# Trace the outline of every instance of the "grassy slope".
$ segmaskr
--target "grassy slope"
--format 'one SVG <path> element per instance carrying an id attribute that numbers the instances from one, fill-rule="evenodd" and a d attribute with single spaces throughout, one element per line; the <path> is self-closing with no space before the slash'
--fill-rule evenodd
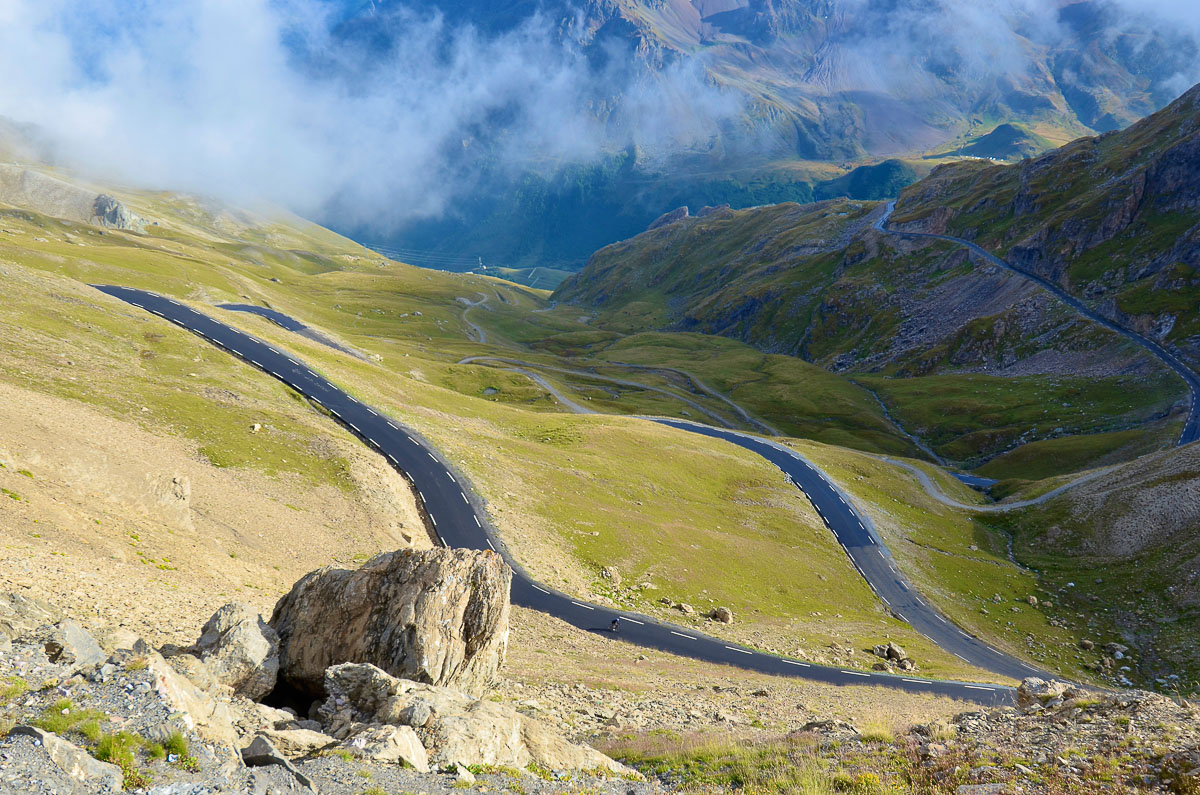
<path id="1" fill-rule="evenodd" d="M 855 378 L 878 393 L 901 424 L 924 439 L 934 450 L 947 459 L 978 465 L 985 458 L 1017 448 L 1006 461 L 991 460 L 979 472 L 995 478 L 1019 474 L 1014 469 L 1035 459 L 1036 469 L 1022 476 L 1033 481 L 1065 471 L 1074 471 L 1132 444 L 1138 453 L 1152 449 L 1165 440 L 1134 430 L 1150 425 L 1169 413 L 1175 403 L 1176 377 L 1165 373 L 1149 377 L 1074 378 L 1063 376 L 1002 377 L 982 375 L 934 375 L 909 379 L 860 376 Z M 1166 430 L 1178 435 L 1177 422 Z M 1030 442 L 1041 437 L 1067 437 Z M 1028 450 L 1026 443 L 1040 445 Z"/>
<path id="2" fill-rule="evenodd" d="M 538 413 L 444 388 L 463 376 L 459 356 L 489 350 L 469 342 L 456 298 L 484 290 L 526 310 L 543 305 L 538 295 L 478 277 L 432 273 L 394 264 L 383 267 L 359 249 L 282 227 L 241 230 L 243 241 L 223 239 L 202 212 L 185 223 L 150 196 L 139 210 L 165 219 L 147 234 L 95 230 L 22 212 L 5 214 L 1 253 L 7 269 L 37 283 L 43 273 L 70 280 L 127 284 L 174 295 L 302 355 L 336 381 L 412 424 L 439 446 L 483 494 L 504 537 L 538 577 L 582 594 L 605 591 L 598 567 L 615 563 L 632 582 L 647 576 L 656 588 L 608 594 L 634 608 L 654 612 L 654 598 L 663 594 L 698 605 L 727 604 L 740 616 L 729 637 L 790 652 L 835 642 L 862 650 L 887 634 L 915 650 L 930 675 L 968 676 L 973 674 L 884 613 L 800 495 L 766 462 L 726 445 L 633 420 Z M 244 427 L 265 417 L 208 397 L 231 382 L 266 391 L 275 401 L 313 415 L 281 387 L 163 322 L 85 289 L 46 316 L 39 301 L 12 305 L 5 325 L 26 331 L 26 341 L 3 356 L 4 376 L 26 386 L 66 396 L 198 441 L 210 458 L 224 465 L 297 472 L 316 481 L 339 482 L 337 461 L 312 460 L 314 441 L 283 412 L 265 418 L 288 433 L 245 440 Z M 378 359 L 363 362 L 302 339 L 255 317 L 214 310 L 209 301 L 250 300 L 278 307 L 320 327 Z M 113 362 L 85 379 L 31 377 L 23 362 L 44 360 L 46 349 L 79 345 L 103 350 Z M 526 390 L 512 402 L 536 399 L 513 378 L 488 374 L 506 390 Z M 843 596 L 838 617 L 824 615 L 830 588 Z M 196 357 L 215 366 L 190 369 Z M 645 456 L 647 449 L 670 451 L 670 455 Z M 267 249 L 276 240 L 293 250 Z"/>
<path id="3" fill-rule="evenodd" d="M 876 392 L 902 426 L 921 437 L 945 458 L 974 467 L 1026 443 L 1048 440 L 1053 448 L 1073 453 L 1044 458 L 1037 470 L 1047 476 L 1087 466 L 1086 452 L 1095 452 L 1104 460 L 1126 459 L 1154 447 L 1171 433 L 1162 422 L 1181 395 L 1181 385 L 1171 376 L 1066 378 L 1046 376 L 994 377 L 953 374 L 983 355 L 984 366 L 1053 349 L 1093 356 L 1106 344 L 1114 357 L 1131 355 L 1109 334 L 1058 307 L 1032 332 L 1018 310 L 969 322 L 942 343 L 895 358 L 890 349 L 901 334 L 901 310 L 889 300 L 902 289 L 917 297 L 973 271 L 942 243 L 908 252 L 859 240 L 817 252 L 867 211 L 863 204 L 837 202 L 814 207 L 780 206 L 686 220 L 598 251 L 587 269 L 553 294 L 557 300 L 581 302 L 592 310 L 563 306 L 555 313 L 562 319 L 596 311 L 591 328 L 542 326 L 536 346 L 560 356 L 616 358 L 641 343 L 647 345 L 639 363 L 686 363 L 703 368 L 715 351 L 731 354 L 715 359 L 725 390 L 736 389 L 739 400 L 789 433 L 866 450 L 899 450 L 895 439 L 882 440 L 869 425 L 886 422 L 876 407 L 863 407 L 870 399 L 839 376 L 818 377 L 810 367 L 782 364 L 784 357 L 757 354 L 690 334 L 674 334 L 668 347 L 665 334 L 635 336 L 644 329 L 693 329 L 745 341 L 763 350 L 782 350 L 829 367 L 846 368 L 845 358 L 877 373 L 853 378 Z M 1137 440 L 1104 435 L 1150 426 L 1150 433 Z M 818 382 L 819 411 L 805 406 L 803 396 Z M 846 414 L 849 408 L 874 415 L 870 424 Z M 1016 473 L 999 464 L 995 470 L 1005 478 Z M 829 405 L 840 406 L 829 428 Z M 1071 443 L 1059 441 L 1064 435 L 1087 437 Z"/>
<path id="4" fill-rule="evenodd" d="M 1154 687 L 1153 679 L 1173 673 L 1182 677 L 1180 681 L 1168 680 L 1161 687 L 1194 690 L 1200 678 L 1195 631 L 1200 594 L 1196 573 L 1200 552 L 1195 532 L 1197 520 L 1197 485 L 1200 481 L 1200 450 L 1192 446 L 1152 454 L 1113 470 L 1097 480 L 1049 500 L 1046 504 L 988 519 L 989 523 L 1015 537 L 1014 550 L 1019 559 L 1038 569 L 1073 618 L 1099 644 L 1115 640 L 1133 648 L 1127 659 L 1105 670 L 1112 682 L 1123 665 L 1130 665 L 1129 678 Z M 1090 665 L 1099 664 L 1103 653 L 1099 650 L 1083 655 Z"/>
<path id="5" fill-rule="evenodd" d="M 911 474 L 868 455 L 806 442 L 795 442 L 794 447 L 836 479 L 871 516 L 904 573 L 917 584 L 923 594 L 954 621 L 1005 650 L 1072 677 L 1090 676 L 1074 653 L 1077 642 L 1087 631 L 1072 625 L 1061 626 L 1066 612 L 1057 606 L 1033 608 L 1025 600 L 1032 594 L 1044 601 L 1052 595 L 1037 574 L 1008 560 L 1006 534 L 958 509 L 950 508 L 928 496 Z M 924 467 L 931 476 L 937 477 L 941 489 L 963 502 L 977 501 L 978 495 L 927 465 L 911 462 Z"/>

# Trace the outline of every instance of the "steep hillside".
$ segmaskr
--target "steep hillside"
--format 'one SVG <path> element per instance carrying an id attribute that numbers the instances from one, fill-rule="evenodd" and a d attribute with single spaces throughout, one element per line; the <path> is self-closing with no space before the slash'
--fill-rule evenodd
<path id="1" fill-rule="evenodd" d="M 944 232 L 973 240 L 1017 266 L 1058 283 L 1108 316 L 1170 345 L 1195 364 L 1200 364 L 1200 220 L 1200 89 L 1196 87 L 1166 109 L 1123 131 L 1080 140 L 1037 159 L 1006 167 L 972 163 L 945 166 L 902 194 L 893 222 L 899 227 Z"/>
<path id="2" fill-rule="evenodd" d="M 946 458 L 975 464 L 1038 439 L 1087 434 L 1090 442 L 1061 460 L 1127 455 L 1153 448 L 1155 441 L 1129 447 L 1123 432 L 1170 415 L 1183 390 L 1143 353 L 1018 275 L 972 261 L 963 249 L 947 242 L 898 238 L 873 228 L 884 208 L 864 202 L 835 201 L 808 206 L 788 205 L 671 216 L 645 233 L 596 252 L 583 272 L 563 282 L 553 298 L 598 309 L 600 322 L 614 329 L 695 331 L 732 337 L 773 353 L 798 356 L 837 372 L 865 374 L 860 382 L 876 391 L 904 426 L 924 437 Z M 1196 194 L 1197 89 L 1125 132 L 1079 141 L 1040 159 L 1005 168 L 979 161 L 943 167 L 904 192 L 892 222 L 894 227 L 940 231 L 973 238 L 1022 267 L 1056 280 L 1090 300 L 1108 314 L 1195 357 L 1197 344 Z M 1037 406 L 1071 379 L 1088 379 L 1044 408 Z M 1013 415 L 1014 399 L 1034 409 L 1019 420 Z M 907 383 L 904 379 L 934 375 L 952 380 Z M 959 380 L 964 373 L 986 374 L 990 379 Z"/>
<path id="3" fill-rule="evenodd" d="M 991 523 L 1014 535 L 1014 552 L 1021 562 L 1037 569 L 1062 605 L 1077 614 L 1095 637 L 1117 637 L 1127 648 L 1122 661 L 1094 660 L 1098 670 L 1118 681 L 1122 676 L 1143 681 L 1169 677 L 1170 683 L 1185 685 L 1200 678 L 1195 629 L 1200 618 L 1200 449 L 1194 444 L 1184 448 L 1156 453 L 1120 467 L 1049 501 Z"/>

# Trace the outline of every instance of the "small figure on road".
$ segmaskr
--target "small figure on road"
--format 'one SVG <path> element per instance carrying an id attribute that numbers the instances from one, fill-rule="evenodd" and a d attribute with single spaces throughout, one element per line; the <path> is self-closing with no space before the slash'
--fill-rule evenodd
<path id="1" fill-rule="evenodd" d="M 613 633 L 618 633 L 620 626 L 620 618 L 616 616 L 611 623 L 610 628 Z"/>

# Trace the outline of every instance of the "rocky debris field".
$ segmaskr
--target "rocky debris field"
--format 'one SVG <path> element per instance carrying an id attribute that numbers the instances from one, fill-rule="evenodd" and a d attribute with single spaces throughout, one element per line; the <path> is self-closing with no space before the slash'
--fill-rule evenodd
<path id="1" fill-rule="evenodd" d="M 219 792 L 280 793 L 446 792 L 473 786 L 491 791 L 636 793 L 654 790 L 636 772 L 585 745 L 568 740 L 551 724 L 470 692 L 482 689 L 480 671 L 491 677 L 502 662 L 508 629 L 507 569 L 493 553 L 437 550 L 387 554 L 364 565 L 357 598 L 387 607 L 393 618 L 379 626 L 428 629 L 422 637 L 388 645 L 369 622 L 349 632 L 343 649 L 333 627 L 321 627 L 320 610 L 305 612 L 295 592 L 280 602 L 291 622 L 286 633 L 243 603 L 224 606 L 202 627 L 195 645 L 155 648 L 126 630 L 88 632 L 49 604 L 14 593 L 0 596 L 0 793 L 101 793 L 127 790 L 169 795 L 200 795 Z M 344 662 L 327 667 L 318 696 L 304 696 L 277 677 L 290 642 L 304 648 L 308 631 L 327 639 L 331 659 L 347 660 L 366 647 L 381 666 L 433 680 L 434 676 L 407 659 L 414 649 L 438 649 L 443 656 L 437 684 L 400 678 L 369 662 Z M 322 570 L 296 584 L 299 594 L 309 593 L 314 576 L 346 581 L 350 573 Z M 451 592 L 459 599 L 423 598 Z"/>

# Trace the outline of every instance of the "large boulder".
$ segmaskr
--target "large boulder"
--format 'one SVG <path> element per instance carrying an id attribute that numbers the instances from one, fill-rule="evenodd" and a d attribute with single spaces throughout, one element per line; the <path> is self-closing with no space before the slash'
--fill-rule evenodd
<path id="1" fill-rule="evenodd" d="M 69 666 L 72 673 L 100 666 L 106 661 L 107 656 L 95 639 L 77 623 L 68 619 L 35 631 L 30 637 L 41 644 L 50 662 Z"/>
<path id="2" fill-rule="evenodd" d="M 437 768 L 480 764 L 524 768 L 533 763 L 550 770 L 602 770 L 621 775 L 636 775 L 633 771 L 588 746 L 572 744 L 550 726 L 499 703 L 477 699 L 455 690 L 399 679 L 369 664 L 344 664 L 329 668 L 324 679 L 328 697 L 317 713 L 331 735 L 347 738 L 349 743 L 376 724 L 409 727 L 421 741 L 430 765 Z"/>
<path id="3" fill-rule="evenodd" d="M 307 574 L 277 604 L 270 622 L 280 637 L 280 676 L 287 685 L 308 694 L 321 695 L 325 669 L 343 662 L 368 663 L 398 677 L 434 685 L 449 686 L 479 697 L 493 682 L 506 653 L 509 628 L 511 569 L 492 551 L 435 549 L 420 551 L 404 550 L 378 556 L 357 570 L 326 568 Z"/>
<path id="4" fill-rule="evenodd" d="M 252 699 L 259 699 L 274 690 L 279 664 L 279 636 L 252 607 L 244 603 L 231 603 L 219 608 L 204 626 L 194 648 L 196 654 L 217 681 L 230 687 L 237 694 Z"/>
<path id="5" fill-rule="evenodd" d="M 1074 696 L 1074 692 L 1070 685 L 1054 680 L 1044 680 L 1038 677 L 1029 677 L 1023 680 L 1017 691 L 1017 703 L 1019 708 L 1026 712 L 1034 712 L 1043 709 L 1052 709 L 1062 704 L 1065 700 Z"/>

